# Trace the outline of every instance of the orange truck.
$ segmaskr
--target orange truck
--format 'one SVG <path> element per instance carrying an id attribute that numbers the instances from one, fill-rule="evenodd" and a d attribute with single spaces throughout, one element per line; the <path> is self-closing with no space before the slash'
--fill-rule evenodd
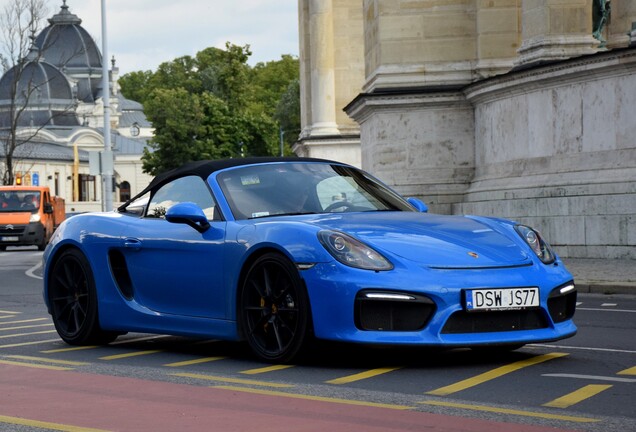
<path id="1" fill-rule="evenodd" d="M 55 229 L 65 218 L 64 199 L 50 195 L 49 187 L 31 186 L 0 186 L 0 251 L 6 250 L 6 246 L 13 246 L 36 245 L 39 250 L 44 250 Z"/>

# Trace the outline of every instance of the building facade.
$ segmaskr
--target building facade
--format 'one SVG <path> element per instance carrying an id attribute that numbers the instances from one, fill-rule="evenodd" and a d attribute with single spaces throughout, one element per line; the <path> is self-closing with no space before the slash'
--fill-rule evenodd
<path id="1" fill-rule="evenodd" d="M 104 190 L 112 189 L 114 203 L 122 202 L 144 189 L 152 178 L 142 171 L 141 156 L 147 140 L 152 136 L 153 131 L 143 112 L 141 104 L 128 100 L 120 93 L 118 83 L 118 69 L 113 58 L 109 74 L 109 88 L 107 93 L 102 87 L 102 64 L 104 60 L 94 40 L 81 25 L 81 19 L 72 13 L 64 0 L 61 10 L 48 20 L 49 24 L 34 39 L 29 54 L 0 77 L 0 173 L 5 171 L 5 157 L 13 134 L 17 144 L 13 155 L 15 183 L 49 186 L 53 194 L 65 198 L 67 212 L 101 211 Z M 99 154 L 104 151 L 104 95 L 109 97 L 111 128 L 111 143 L 115 156 L 114 167 L 115 175 L 114 188 L 105 188 L 99 175 Z M 98 163 L 91 169 L 91 160 Z M 17 128 L 11 126 L 12 121 L 17 123 Z"/>
<path id="2" fill-rule="evenodd" d="M 636 258 L 636 124 L 631 101 L 636 85 L 636 2 L 627 0 L 463 0 L 299 0 L 301 41 L 303 132 L 295 148 L 298 154 L 325 157 L 361 165 L 406 195 L 420 197 L 434 212 L 454 214 L 465 213 L 505 217 L 531 224 L 544 232 L 563 257 Z M 346 133 L 350 142 L 339 152 L 337 143 Z M 326 131 L 320 128 L 325 123 L 336 126 Z M 322 48 L 311 46 L 325 40 Z"/>

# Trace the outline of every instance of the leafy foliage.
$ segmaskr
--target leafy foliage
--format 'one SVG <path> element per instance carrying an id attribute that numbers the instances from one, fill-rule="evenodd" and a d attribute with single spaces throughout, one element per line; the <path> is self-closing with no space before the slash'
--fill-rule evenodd
<path id="1" fill-rule="evenodd" d="M 297 59 L 288 55 L 282 56 L 281 60 L 258 64 L 252 68 L 247 62 L 251 54 L 249 46 L 237 46 L 226 42 L 225 50 L 212 47 L 200 51 L 194 57 L 186 56 L 161 64 L 156 71 L 134 72 L 122 76 L 119 81 L 123 93 L 126 97 L 143 103 L 145 112 L 155 129 L 155 135 L 150 144 L 151 151 L 146 151 L 142 158 L 144 171 L 154 174 L 179 166 L 187 161 L 233 157 L 274 155 L 279 153 L 279 133 L 281 129 L 290 132 L 284 136 L 288 143 L 292 143 L 299 130 L 300 118 L 298 85 L 299 63 Z"/>

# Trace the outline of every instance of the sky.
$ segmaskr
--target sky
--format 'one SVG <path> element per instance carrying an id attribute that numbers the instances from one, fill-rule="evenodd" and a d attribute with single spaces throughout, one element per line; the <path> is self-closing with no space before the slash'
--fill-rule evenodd
<path id="1" fill-rule="evenodd" d="M 186 55 L 195 55 L 198 51 L 211 46 L 224 48 L 227 40 L 236 45 L 250 45 L 252 53 L 248 64 L 278 60 L 284 54 L 299 55 L 297 0 L 106 0 L 108 52 L 110 58 L 114 55 L 121 74 L 141 70 L 155 70 L 159 64 Z M 67 0 L 70 12 L 82 19 L 82 25 L 94 38 L 102 51 L 101 0 Z M 48 17 L 59 12 L 63 0 L 47 0 Z M 0 14 L 4 7 L 12 0 L 0 0 Z"/>

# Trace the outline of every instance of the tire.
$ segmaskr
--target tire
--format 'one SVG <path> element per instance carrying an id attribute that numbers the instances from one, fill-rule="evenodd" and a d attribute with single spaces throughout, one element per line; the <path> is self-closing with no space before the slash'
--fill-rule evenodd
<path id="1" fill-rule="evenodd" d="M 259 359 L 267 362 L 286 363 L 296 358 L 307 341 L 311 322 L 308 296 L 303 283 L 295 266 L 284 257 L 275 253 L 268 253 L 257 259 L 250 267 L 243 281 L 238 298 L 238 311 L 240 328 L 252 351 Z"/>
<path id="2" fill-rule="evenodd" d="M 85 256 L 78 249 L 69 249 L 62 254 L 54 265 L 49 276 L 48 293 L 50 306 L 54 324 L 59 335 L 67 344 L 76 345 L 105 344 L 114 341 L 119 334 L 112 332 L 104 332 L 99 325 L 97 296 L 93 274 L 90 266 Z"/>

